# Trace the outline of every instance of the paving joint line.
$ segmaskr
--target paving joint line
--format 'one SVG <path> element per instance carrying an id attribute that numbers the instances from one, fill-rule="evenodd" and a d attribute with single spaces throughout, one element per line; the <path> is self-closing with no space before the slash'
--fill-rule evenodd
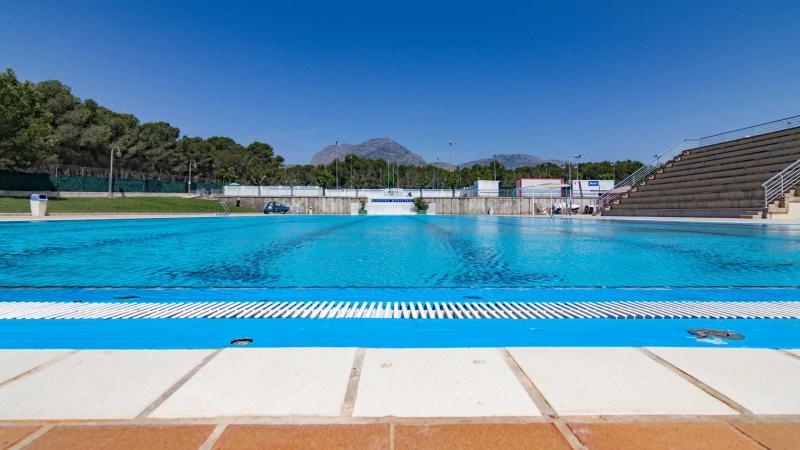
<path id="1" fill-rule="evenodd" d="M 739 414 L 750 417 L 755 416 L 753 412 L 729 397 L 675 365 L 644 347 L 638 349 L 646 356 L 660 365 L 666 368 L 717 400 L 736 411 Z"/>
<path id="2" fill-rule="evenodd" d="M 27 436 L 18 442 L 14 445 L 8 448 L 8 450 L 19 450 L 23 449 L 27 447 L 37 440 L 42 436 L 54 428 L 55 425 L 45 425 L 40 428 Z"/>
<path id="3" fill-rule="evenodd" d="M 350 375 L 343 402 L 340 411 L 340 417 L 352 417 L 355 403 L 357 397 L 360 378 L 362 372 L 366 349 L 358 348 L 355 351 L 351 368 Z"/>
<path id="4" fill-rule="evenodd" d="M 778 349 L 778 352 L 795 359 L 800 360 L 800 355 L 798 355 L 787 350 L 783 349 Z"/>
<path id="5" fill-rule="evenodd" d="M 554 409 L 528 376 L 524 371 L 510 352 L 505 348 L 498 348 L 500 355 L 522 386 L 539 411 L 545 416 L 552 418 L 556 417 L 557 415 Z"/>
<path id="6" fill-rule="evenodd" d="M 205 357 L 199 363 L 176 382 L 138 414 L 137 413 L 136 418 L 145 418 L 161 405 L 180 388 L 184 385 L 200 370 L 204 367 L 224 349 L 220 348 L 215 350 Z"/>
<path id="7" fill-rule="evenodd" d="M 744 430 L 738 427 L 733 423 L 729 423 L 727 424 L 737 432 L 753 442 L 764 449 L 769 450 L 771 449 L 755 437 L 751 435 Z"/>
<path id="8" fill-rule="evenodd" d="M 211 450 L 222 435 L 226 429 L 228 425 L 227 423 L 219 423 L 209 435 L 204 443 L 200 446 L 198 450 Z"/>
<path id="9" fill-rule="evenodd" d="M 14 382 L 18 380 L 34 374 L 51 366 L 54 365 L 75 354 L 79 351 L 76 350 L 71 350 L 61 355 L 57 356 L 34 367 L 30 369 L 4 381 L 0 382 L 0 387 L 3 387 Z"/>
<path id="10" fill-rule="evenodd" d="M 498 351 L 505 362 L 522 386 L 530 398 L 543 415 L 550 419 L 561 435 L 574 450 L 583 450 L 587 449 L 570 427 L 560 418 L 555 410 L 549 402 L 525 372 L 507 348 L 498 348 Z"/>

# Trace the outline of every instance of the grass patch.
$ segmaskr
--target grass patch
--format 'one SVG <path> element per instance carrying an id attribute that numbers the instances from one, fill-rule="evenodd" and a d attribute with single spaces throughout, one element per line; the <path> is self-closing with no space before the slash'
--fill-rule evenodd
<path id="1" fill-rule="evenodd" d="M 130 197 L 126 198 L 116 197 L 114 198 L 50 198 L 48 204 L 48 214 L 71 213 L 213 213 L 216 200 L 178 198 L 174 197 Z M 0 213 L 30 213 L 29 199 L 20 198 L 0 198 Z M 246 213 L 256 211 L 251 209 L 234 207 L 232 202 L 227 203 L 232 213 Z"/>

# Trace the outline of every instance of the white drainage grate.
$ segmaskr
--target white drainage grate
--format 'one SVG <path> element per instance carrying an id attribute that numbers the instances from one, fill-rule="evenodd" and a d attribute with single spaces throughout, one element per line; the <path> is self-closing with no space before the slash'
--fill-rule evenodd
<path id="1" fill-rule="evenodd" d="M 667 301 L 570 302 L 388 302 L 302 301 L 269 302 L 253 301 L 249 302 L 189 302 L 167 303 L 143 302 L 84 303 L 78 302 L 0 302 L 0 319 L 136 319 L 191 318 L 226 319 L 239 318 L 264 318 L 279 319 L 294 318 L 317 319 L 563 319 L 599 318 L 632 319 L 705 318 L 744 319 L 762 318 L 779 319 L 800 318 L 800 301 L 752 302 Z"/>

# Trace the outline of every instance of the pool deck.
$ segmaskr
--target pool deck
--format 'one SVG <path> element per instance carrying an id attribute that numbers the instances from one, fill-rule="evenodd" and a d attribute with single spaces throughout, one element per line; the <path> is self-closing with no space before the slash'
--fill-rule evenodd
<path id="1" fill-rule="evenodd" d="M 395 449 L 418 448 L 565 448 L 629 449 L 662 448 L 799 448 L 800 431 L 800 350 L 732 348 L 529 347 L 521 348 L 371 349 L 349 348 L 234 348 L 193 350 L 0 350 L 0 448 L 159 448 L 182 449 L 239 448 L 356 448 Z"/>

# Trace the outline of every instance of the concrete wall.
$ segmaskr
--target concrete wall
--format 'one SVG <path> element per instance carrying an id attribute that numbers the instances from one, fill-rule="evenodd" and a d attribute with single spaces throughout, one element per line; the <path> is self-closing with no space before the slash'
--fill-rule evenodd
<path id="1" fill-rule="evenodd" d="M 248 208 L 262 210 L 266 204 L 271 201 L 282 203 L 290 207 L 289 214 L 350 214 L 350 204 L 367 200 L 358 198 L 346 197 L 240 197 L 242 206 Z M 236 197 L 214 197 L 221 200 L 225 200 L 231 208 L 234 208 Z M 313 209 L 312 213 L 309 209 Z"/>
<path id="2" fill-rule="evenodd" d="M 531 215 L 533 203 L 532 198 L 446 198 L 426 198 L 428 202 L 436 205 L 436 214 L 485 215 L 491 206 L 495 215 Z M 367 198 L 343 197 L 240 197 L 242 206 L 247 208 L 262 209 L 267 202 L 274 201 L 283 203 L 290 207 L 290 214 L 309 214 L 309 208 L 313 208 L 313 214 L 350 214 L 350 203 L 366 202 Z M 596 199 L 575 199 L 573 203 L 582 209 L 586 205 L 595 205 Z M 542 200 L 537 199 L 536 203 L 539 210 L 543 210 L 549 204 L 549 200 Z M 217 197 L 227 202 L 231 206 L 235 204 L 235 197 Z"/>

